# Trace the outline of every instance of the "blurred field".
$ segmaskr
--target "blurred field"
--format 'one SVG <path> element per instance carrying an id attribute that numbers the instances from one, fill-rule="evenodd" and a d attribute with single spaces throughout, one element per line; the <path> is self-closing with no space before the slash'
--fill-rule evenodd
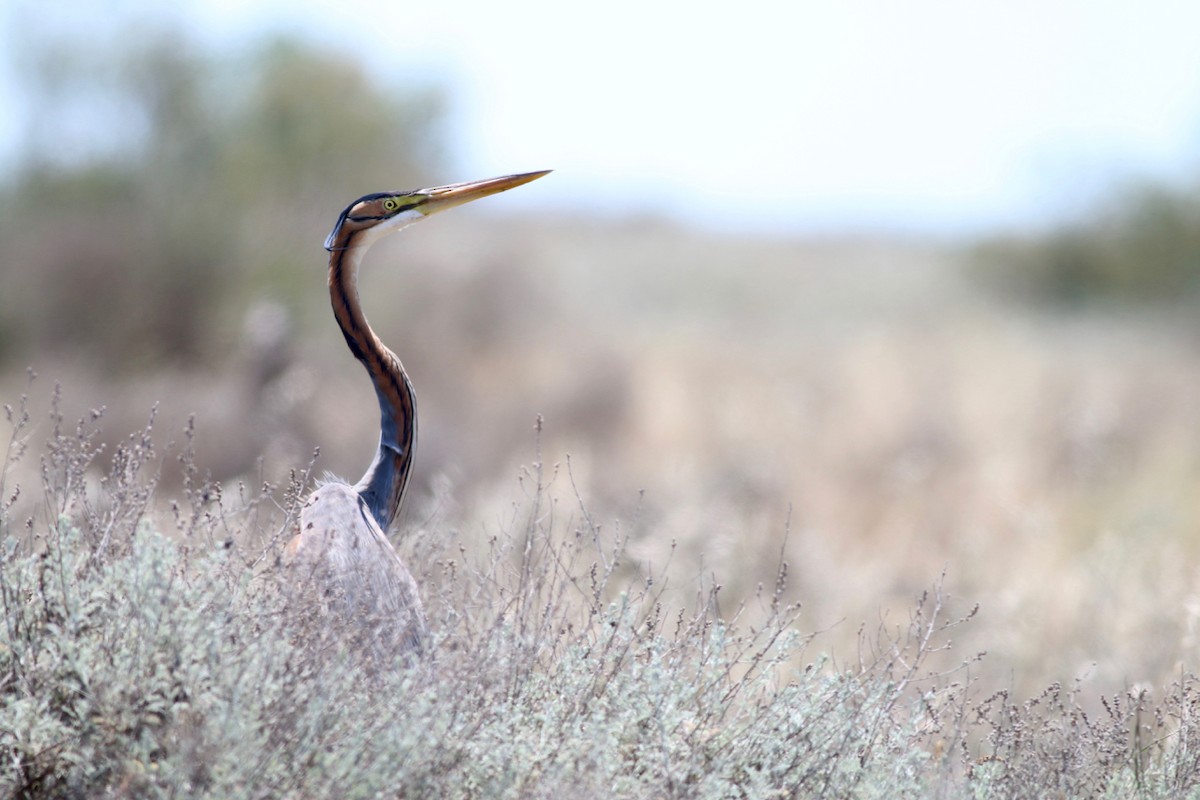
<path id="1" fill-rule="evenodd" d="M 652 219 L 590 222 L 504 218 L 467 209 L 421 226 L 373 250 L 364 275 L 364 300 L 370 320 L 409 368 L 420 399 L 421 440 L 405 531 L 482 542 L 512 512 L 521 464 L 554 463 L 561 513 L 576 515 L 575 488 L 595 520 L 631 534 L 632 573 L 661 567 L 669 559 L 673 591 L 690 599 L 703 578 L 720 582 L 726 612 L 773 578 L 781 548 L 790 566 L 789 593 L 804 604 L 803 622 L 838 659 L 855 659 L 860 623 L 904 626 L 914 597 L 944 574 L 953 612 L 982 606 L 978 618 L 960 630 L 951 661 L 988 651 L 972 674 L 1027 695 L 1054 681 L 1082 677 L 1087 690 L 1110 692 L 1141 681 L 1158 686 L 1195 667 L 1200 609 L 1200 330 L 1191 319 L 1095 312 L 1058 316 L 1022 310 L 978 294 L 955 248 L 902 240 L 768 241 L 682 230 Z M 286 304 L 266 293 L 242 298 L 245 312 L 227 314 L 213 357 L 167 369 L 122 371 L 61 346 L 10 352 L 0 397 L 11 404 L 25 387 L 24 363 L 37 370 L 33 407 L 39 414 L 56 381 L 72 414 L 105 405 L 105 435 L 115 440 L 140 427 L 156 403 L 159 435 L 181 438 L 187 416 L 196 415 L 198 465 L 226 484 L 282 483 L 320 447 L 317 468 L 356 478 L 369 460 L 378 427 L 372 392 L 327 312 L 320 230 L 312 229 L 308 262 L 293 264 Z M 158 503 L 165 508 L 176 468 L 168 457 Z"/>

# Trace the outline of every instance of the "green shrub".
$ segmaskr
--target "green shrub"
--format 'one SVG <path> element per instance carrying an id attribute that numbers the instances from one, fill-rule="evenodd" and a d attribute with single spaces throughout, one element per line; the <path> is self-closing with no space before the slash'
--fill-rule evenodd
<path id="1" fill-rule="evenodd" d="M 973 252 L 977 274 L 993 287 L 1029 300 L 1066 305 L 1105 303 L 1158 303 L 1195 300 L 1200 292 L 1200 190 L 1178 190 L 1160 186 L 1144 185 L 1126 190 L 1088 218 L 1035 236 L 997 238 L 980 244 Z"/>
<path id="2" fill-rule="evenodd" d="M 56 37 L 29 37 L 23 63 L 15 68 L 24 92 L 41 98 L 11 174 L 0 172 L 0 319 L 0 358 L 28 351 L 70 353 L 112 372 L 206 363 L 228 352 L 231 326 L 254 297 L 270 296 L 296 312 L 305 305 L 295 292 L 296 276 L 324 264 L 320 243 L 343 204 L 380 184 L 422 186 L 440 161 L 441 96 L 434 87 L 397 89 L 379 84 L 343 53 L 288 39 L 258 43 L 240 58 L 217 55 L 180 31 L 148 29 L 140 19 L 111 40 L 82 27 Z M 84 147 L 65 146 L 56 132 L 61 122 L 98 107 L 110 110 L 88 120 L 92 133 Z"/>

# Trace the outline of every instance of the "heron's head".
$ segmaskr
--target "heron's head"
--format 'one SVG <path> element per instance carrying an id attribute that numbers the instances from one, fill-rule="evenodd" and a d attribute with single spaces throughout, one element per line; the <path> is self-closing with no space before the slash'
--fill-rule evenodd
<path id="1" fill-rule="evenodd" d="M 516 187 L 546 175 L 548 170 L 403 192 L 385 192 L 366 195 L 353 202 L 343 211 L 324 245 L 327 250 L 351 247 L 366 247 L 385 235 L 398 230 L 440 211 Z"/>

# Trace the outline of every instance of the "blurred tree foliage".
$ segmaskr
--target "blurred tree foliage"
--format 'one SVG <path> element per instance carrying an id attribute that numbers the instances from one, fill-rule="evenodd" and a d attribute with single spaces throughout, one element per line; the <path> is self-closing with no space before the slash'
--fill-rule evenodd
<path id="1" fill-rule="evenodd" d="M 994 287 L 1027 300 L 1057 305 L 1134 304 L 1159 304 L 1184 302 L 1190 305 L 1200 301 L 1200 187 L 1182 188 L 1142 183 L 1119 192 L 1097 212 L 1078 222 L 1036 236 L 999 238 L 981 243 L 974 252 L 978 276 Z"/>
<path id="2" fill-rule="evenodd" d="M 374 84 L 351 58 L 288 39 L 261 44 L 242 58 L 217 58 L 178 34 L 139 31 L 116 37 L 114 47 L 66 39 L 25 42 L 26 57 L 20 69 L 27 93 L 39 101 L 28 128 L 21 166 L 0 184 L 0 360 L 11 361 L 21 353 L 71 350 L 106 368 L 133 369 L 210 359 L 230 347 L 247 306 L 263 294 L 295 304 L 292 286 L 305 285 L 324 262 L 319 248 L 329 223 L 345 202 L 369 190 L 422 184 L 439 160 L 440 94 L 428 88 L 398 93 Z M 82 144 L 71 137 L 81 118 L 86 125 Z"/>

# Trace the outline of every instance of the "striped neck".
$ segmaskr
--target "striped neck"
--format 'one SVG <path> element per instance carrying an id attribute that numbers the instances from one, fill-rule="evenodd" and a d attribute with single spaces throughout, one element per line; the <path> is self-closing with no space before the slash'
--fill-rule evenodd
<path id="1" fill-rule="evenodd" d="M 385 533 L 395 519 L 407 486 L 416 439 L 416 403 L 413 388 L 397 356 L 385 346 L 371 328 L 362 310 L 357 287 L 358 270 L 368 246 L 355 246 L 356 233 L 350 232 L 341 237 L 330 253 L 328 280 L 334 316 L 352 353 L 362 363 L 373 383 L 380 407 L 381 421 L 380 440 L 374 460 L 355 487 Z"/>

